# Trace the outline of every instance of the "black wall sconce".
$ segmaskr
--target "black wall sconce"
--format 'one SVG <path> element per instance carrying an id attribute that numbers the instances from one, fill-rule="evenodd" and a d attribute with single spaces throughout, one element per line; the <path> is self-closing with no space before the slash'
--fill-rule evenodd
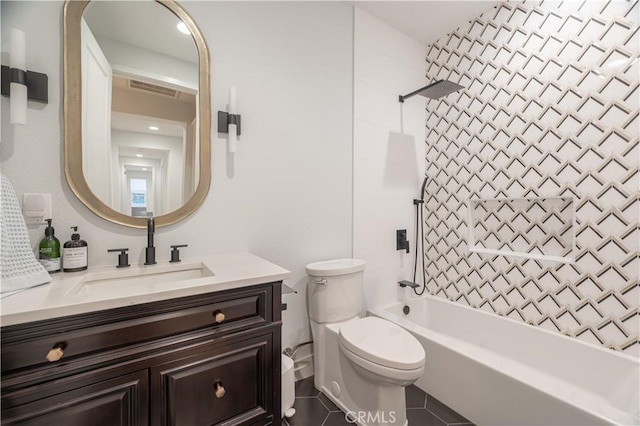
<path id="1" fill-rule="evenodd" d="M 218 111 L 218 133 L 228 133 L 228 143 L 227 145 L 228 153 L 236 153 L 236 146 L 237 138 L 241 133 L 241 116 L 235 112 L 236 110 L 236 94 L 235 87 L 229 87 L 229 95 L 228 112 L 222 111 Z"/>
<path id="2" fill-rule="evenodd" d="M 27 100 L 48 104 L 48 76 L 45 74 L 32 71 L 27 71 L 11 68 L 8 66 L 2 65 L 1 70 L 1 77 L 2 81 L 1 88 L 1 92 L 2 96 L 10 97 L 10 83 L 19 83 L 27 86 Z"/>
<path id="3" fill-rule="evenodd" d="M 218 133 L 228 133 L 228 153 L 236 153 L 236 148 L 237 136 L 241 135 L 241 116 L 238 114 L 234 114 L 223 111 L 218 111 Z"/>
<path id="4" fill-rule="evenodd" d="M 229 125 L 233 123 L 236 127 L 236 134 L 237 136 L 241 135 L 241 116 L 238 114 L 233 114 L 223 111 L 218 111 L 218 133 L 229 133 Z"/>
<path id="5" fill-rule="evenodd" d="M 11 37 L 10 44 L 10 66 L 1 66 L 1 95 L 10 97 L 10 124 L 26 124 L 27 99 L 42 103 L 48 103 L 48 76 L 45 74 L 26 70 L 26 44 L 24 32 L 16 29 L 11 29 L 10 33 Z"/>

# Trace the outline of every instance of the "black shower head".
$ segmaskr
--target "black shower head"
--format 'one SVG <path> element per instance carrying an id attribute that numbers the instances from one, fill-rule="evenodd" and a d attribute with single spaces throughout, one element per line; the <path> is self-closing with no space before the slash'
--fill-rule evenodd
<path id="1" fill-rule="evenodd" d="M 403 96 L 399 96 L 399 101 L 402 103 L 406 99 L 411 97 L 415 95 L 420 95 L 425 97 L 429 99 L 438 99 L 445 96 L 455 92 L 463 88 L 463 86 L 448 80 L 439 80 L 415 91 Z"/>

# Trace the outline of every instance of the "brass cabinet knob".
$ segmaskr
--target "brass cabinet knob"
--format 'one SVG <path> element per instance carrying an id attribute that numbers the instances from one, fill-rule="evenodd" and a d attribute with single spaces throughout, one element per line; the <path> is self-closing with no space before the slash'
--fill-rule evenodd
<path id="1" fill-rule="evenodd" d="M 215 394 L 216 398 L 221 398 L 225 395 L 226 391 L 221 382 L 217 382 L 214 384 Z"/>
<path id="2" fill-rule="evenodd" d="M 63 357 L 64 353 L 65 345 L 59 344 L 57 344 L 47 353 L 46 358 L 49 362 L 53 362 L 57 361 Z"/>
<path id="3" fill-rule="evenodd" d="M 222 311 L 218 310 L 217 310 L 213 313 L 216 324 L 217 323 L 221 323 L 225 320 L 226 316 L 225 315 Z"/>

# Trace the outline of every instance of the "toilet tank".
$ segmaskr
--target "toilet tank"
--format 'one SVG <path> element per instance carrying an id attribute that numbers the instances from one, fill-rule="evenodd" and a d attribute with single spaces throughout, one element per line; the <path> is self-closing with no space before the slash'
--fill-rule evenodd
<path id="1" fill-rule="evenodd" d="M 319 323 L 330 323 L 343 321 L 359 315 L 363 310 L 364 306 L 363 283 L 363 273 L 365 266 L 365 261 L 358 259 L 338 259 L 312 263 L 306 266 L 306 271 L 309 278 L 308 286 L 309 318 Z"/>

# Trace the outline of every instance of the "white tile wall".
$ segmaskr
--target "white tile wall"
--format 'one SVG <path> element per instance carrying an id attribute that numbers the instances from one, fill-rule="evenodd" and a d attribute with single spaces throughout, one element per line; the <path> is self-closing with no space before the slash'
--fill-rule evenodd
<path id="1" fill-rule="evenodd" d="M 425 85 L 424 46 L 356 7 L 355 11 L 354 56 L 354 257 L 368 261 L 365 273 L 365 293 L 369 307 L 394 302 L 409 295 L 408 290 L 399 289 L 398 280 L 412 279 L 414 249 L 415 210 L 412 200 L 417 197 L 424 174 L 425 100 L 419 96 L 409 99 L 402 105 L 397 98 Z M 411 254 L 396 250 L 396 229 L 407 229 L 411 243 Z"/>

